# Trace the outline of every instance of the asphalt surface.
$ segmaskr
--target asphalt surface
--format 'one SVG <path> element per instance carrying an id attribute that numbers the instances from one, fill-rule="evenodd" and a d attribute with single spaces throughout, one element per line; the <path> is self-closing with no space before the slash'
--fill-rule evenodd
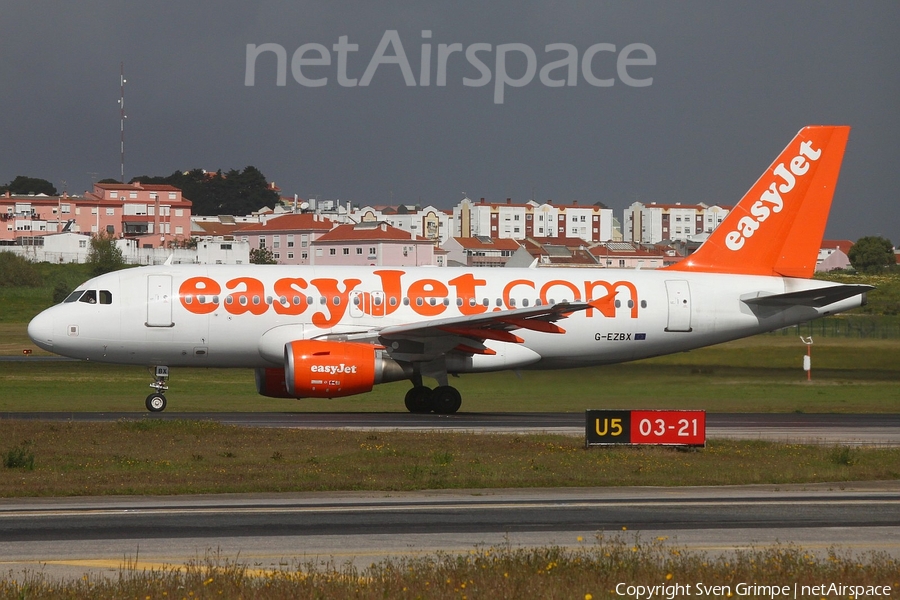
<path id="1" fill-rule="evenodd" d="M 0 570 L 19 577 L 27 568 L 63 578 L 89 573 L 112 573 L 127 560 L 139 559 L 138 568 L 180 564 L 211 553 L 264 568 L 307 561 L 350 561 L 362 566 L 389 556 L 413 556 L 435 551 L 466 552 L 478 545 L 526 546 L 556 544 L 571 547 L 592 543 L 598 533 L 655 540 L 698 551 L 724 552 L 790 541 L 818 553 L 835 544 L 854 552 L 878 550 L 900 557 L 900 482 L 873 483 L 675 488 L 637 488 L 537 490 L 475 490 L 393 493 L 336 493 L 0 500 Z"/>

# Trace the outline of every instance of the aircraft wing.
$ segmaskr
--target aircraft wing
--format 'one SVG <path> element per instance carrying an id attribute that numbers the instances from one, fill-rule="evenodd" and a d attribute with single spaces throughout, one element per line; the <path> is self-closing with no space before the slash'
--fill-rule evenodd
<path id="1" fill-rule="evenodd" d="M 373 329 L 364 332 L 344 333 L 327 337 L 349 341 L 377 343 L 385 347 L 392 354 L 415 355 L 429 357 L 451 351 L 461 352 L 467 354 L 492 354 L 495 352 L 483 344 L 487 339 L 511 343 L 522 343 L 523 339 L 514 334 L 515 330 L 523 329 L 553 334 L 560 334 L 566 331 L 555 322 L 565 319 L 573 313 L 590 308 L 591 304 L 580 302 L 563 302 L 557 304 L 505 310 L 480 314 L 428 320 Z"/>
<path id="2" fill-rule="evenodd" d="M 743 302 L 749 305 L 776 307 L 801 306 L 808 306 L 819 308 L 866 292 L 876 288 L 868 285 L 840 285 L 794 292 L 747 298 L 742 298 Z"/>

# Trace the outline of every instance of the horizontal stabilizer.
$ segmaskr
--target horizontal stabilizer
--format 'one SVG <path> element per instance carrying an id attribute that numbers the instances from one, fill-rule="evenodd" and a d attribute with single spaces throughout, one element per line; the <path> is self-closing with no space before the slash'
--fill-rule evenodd
<path id="1" fill-rule="evenodd" d="M 868 285 L 839 285 L 821 288 L 771 295 L 753 297 L 741 299 L 745 304 L 757 306 L 785 307 L 792 306 L 808 306 L 818 308 L 864 293 L 875 288 Z"/>

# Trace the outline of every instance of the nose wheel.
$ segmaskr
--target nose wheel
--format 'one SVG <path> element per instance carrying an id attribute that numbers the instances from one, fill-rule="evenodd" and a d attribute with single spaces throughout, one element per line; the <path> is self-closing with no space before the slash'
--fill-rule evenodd
<path id="1" fill-rule="evenodd" d="M 149 385 L 156 391 L 146 397 L 145 405 L 148 411 L 153 412 L 161 412 L 166 409 L 167 401 L 164 392 L 168 390 L 168 380 L 169 374 L 167 366 L 155 366 L 155 381 Z"/>
<path id="2" fill-rule="evenodd" d="M 151 412 L 160 412 L 165 409 L 167 402 L 165 395 L 155 391 L 146 398 L 146 408 Z"/>

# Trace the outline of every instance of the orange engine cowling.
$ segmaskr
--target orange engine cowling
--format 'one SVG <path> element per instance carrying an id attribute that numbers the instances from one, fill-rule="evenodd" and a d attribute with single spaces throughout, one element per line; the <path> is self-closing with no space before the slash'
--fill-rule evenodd
<path id="1" fill-rule="evenodd" d="M 411 367 L 401 365 L 386 355 L 383 347 L 361 343 L 333 341 L 299 340 L 285 344 L 285 382 L 288 396 L 298 398 L 307 397 L 330 398 L 353 395 L 370 391 L 375 384 L 405 379 L 411 376 Z"/>

